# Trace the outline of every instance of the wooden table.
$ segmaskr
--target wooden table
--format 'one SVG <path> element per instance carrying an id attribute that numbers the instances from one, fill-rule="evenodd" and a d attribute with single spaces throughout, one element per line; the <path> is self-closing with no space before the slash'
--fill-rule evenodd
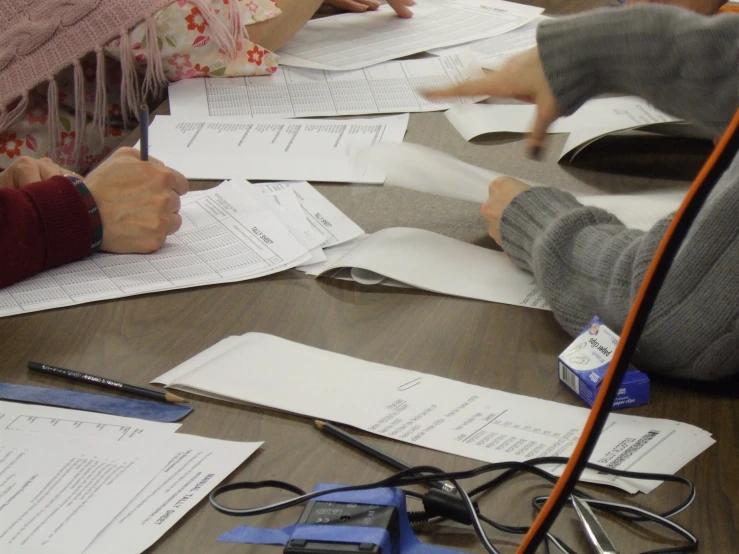
<path id="1" fill-rule="evenodd" d="M 141 385 L 227 336 L 256 330 L 363 359 L 458 379 L 474 384 L 580 406 L 579 400 L 556 380 L 556 357 L 569 341 L 549 312 L 442 296 L 415 290 L 362 286 L 341 281 L 315 280 L 293 270 L 268 277 L 239 283 L 141 296 L 0 319 L 1 370 L 4 381 L 87 389 L 26 372 L 25 363 L 32 358 Z M 660 138 L 609 139 L 587 151 L 575 165 L 557 165 L 556 159 L 565 137 L 554 134 L 542 163 L 525 159 L 520 135 L 464 142 L 441 114 L 413 114 L 406 140 L 442 149 L 469 162 L 544 184 L 555 185 L 577 193 L 636 190 L 685 184 L 695 174 L 710 148 L 701 142 Z M 248 480 L 281 479 L 309 490 L 316 482 L 358 483 L 386 476 L 389 470 L 317 432 L 306 418 L 189 396 L 196 410 L 184 422 L 182 432 L 238 441 L 266 441 L 265 446 L 230 478 Z M 650 405 L 627 411 L 642 416 L 677 419 L 709 430 L 719 442 L 680 472 L 697 484 L 698 495 L 693 505 L 675 519 L 699 536 L 704 554 L 734 553 L 739 543 L 739 474 L 736 460 L 739 453 L 739 404 L 735 390 L 714 391 L 654 381 Z M 318 185 L 318 189 L 368 232 L 392 226 L 420 227 L 494 249 L 495 245 L 487 235 L 477 206 L 398 189 L 358 185 Z M 226 517 L 202 502 L 149 551 L 157 553 L 208 552 L 214 554 L 268 552 L 267 547 L 214 543 L 218 534 L 244 523 L 275 527 L 295 522 L 300 509 L 250 520 Z M 547 491 L 533 478 L 522 478 L 481 503 L 485 515 L 511 523 L 524 524 L 532 519 L 531 496 Z M 412 464 L 430 464 L 449 469 L 471 468 L 477 462 L 371 436 L 366 439 Z M 612 538 L 622 552 L 644 551 L 661 544 L 662 531 L 636 534 L 620 523 L 606 522 Z M 630 497 L 596 488 L 598 492 L 657 509 L 675 504 L 684 491 L 664 484 L 648 496 Z M 469 530 L 445 527 L 433 530 L 434 543 L 483 552 Z M 556 526 L 557 532 L 582 552 L 590 552 L 571 513 L 565 511 Z M 254 493 L 237 499 L 255 505 L 268 496 Z M 514 537 L 491 533 L 498 545 L 513 544 Z M 572 11 L 591 4 L 574 0 L 565 3 Z M 214 183 L 193 183 L 193 188 L 204 188 Z M 421 535 L 429 541 L 431 529 Z"/>

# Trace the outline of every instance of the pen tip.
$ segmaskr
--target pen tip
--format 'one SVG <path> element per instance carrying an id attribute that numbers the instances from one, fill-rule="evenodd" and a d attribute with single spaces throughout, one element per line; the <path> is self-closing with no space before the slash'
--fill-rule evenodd
<path id="1" fill-rule="evenodd" d="M 314 425 L 320 430 L 322 430 L 326 424 L 324 421 L 319 420 L 315 420 Z"/>

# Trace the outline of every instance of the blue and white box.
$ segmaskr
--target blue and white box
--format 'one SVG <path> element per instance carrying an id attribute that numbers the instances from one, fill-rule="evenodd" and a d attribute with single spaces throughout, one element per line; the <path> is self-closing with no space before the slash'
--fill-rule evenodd
<path id="1" fill-rule="evenodd" d="M 590 323 L 566 350 L 561 353 L 558 359 L 559 380 L 576 393 L 587 405 L 592 407 L 619 340 L 619 336 L 602 323 L 598 317 L 594 317 Z M 647 375 L 630 366 L 625 375 L 613 404 L 613 409 L 617 409 L 648 404 L 650 392 L 650 382 Z"/>

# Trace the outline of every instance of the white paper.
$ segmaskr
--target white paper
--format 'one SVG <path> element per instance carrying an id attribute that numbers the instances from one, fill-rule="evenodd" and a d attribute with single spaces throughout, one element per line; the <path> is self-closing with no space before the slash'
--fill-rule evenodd
<path id="1" fill-rule="evenodd" d="M 132 419 L 91 413 L 21 404 L 13 406 L 3 402 L 0 406 L 0 474 L 2 481 L 0 492 L 0 550 L 5 554 L 80 554 L 100 532 L 164 466 L 168 457 L 159 446 L 178 425 L 158 424 Z"/>
<path id="2" fill-rule="evenodd" d="M 458 97 L 448 101 L 430 102 L 421 94 L 424 89 L 449 87 L 483 77 L 482 68 L 470 52 L 464 50 L 444 57 L 389 62 L 361 69 L 335 72 L 313 69 L 283 67 L 271 76 L 187 79 L 169 85 L 169 100 L 171 115 L 191 119 L 214 117 L 228 117 L 229 122 L 236 122 L 238 117 L 262 117 L 283 118 L 439 111 L 457 104 L 473 103 L 486 97 Z"/>
<path id="3" fill-rule="evenodd" d="M 611 98 L 599 98 L 588 101 L 570 116 L 558 118 L 548 129 L 548 133 L 572 133 L 584 130 L 592 132 L 599 130 L 598 136 L 620 130 L 629 129 L 662 123 L 681 121 L 658 110 L 642 99 L 635 97 L 613 97 Z M 506 132 L 525 133 L 530 131 L 536 114 L 536 106 L 528 104 L 515 105 L 509 104 L 471 104 L 462 106 L 454 106 L 444 114 L 450 122 L 460 133 L 467 140 L 486 133 Z M 569 147 L 564 147 L 563 154 L 567 152 Z"/>
<path id="4" fill-rule="evenodd" d="M 304 181 L 294 181 L 254 184 L 264 193 L 291 191 L 296 197 L 311 228 L 313 234 L 320 238 L 318 245 L 324 248 L 344 243 L 362 235 L 364 231 L 310 184 Z"/>
<path id="5" fill-rule="evenodd" d="M 140 419 L 55 407 L 4 401 L 0 401 L 0 432 L 30 433 L 36 435 L 56 435 L 79 439 L 93 439 L 99 442 L 107 442 L 131 445 L 136 448 L 159 444 L 176 431 L 181 425 L 177 423 L 152 422 Z"/>
<path id="6" fill-rule="evenodd" d="M 504 33 L 523 25 L 541 13 L 544 9 L 497 0 L 425 0 L 413 6 L 414 16 L 410 19 L 400 19 L 389 6 L 381 6 L 378 10 L 359 14 L 346 14 L 309 21 L 278 53 L 282 65 L 334 70 L 356 69 L 432 49 L 459 44 Z"/>
<path id="7" fill-rule="evenodd" d="M 450 55 L 468 49 L 475 55 L 478 61 L 483 68 L 494 70 L 500 69 L 512 56 L 536 46 L 536 31 L 538 24 L 550 18 L 542 15 L 518 28 L 496 36 L 457 46 L 430 50 L 429 53 L 436 55 Z"/>
<path id="8" fill-rule="evenodd" d="M 191 179 L 226 179 L 237 178 L 261 180 L 297 180 L 368 183 L 381 184 L 385 175 L 369 168 L 358 169 L 352 161 L 354 155 L 362 149 L 380 142 L 402 142 L 408 123 L 408 114 L 365 119 L 326 120 L 286 119 L 247 119 L 232 123 L 219 118 L 180 119 L 169 116 L 157 116 L 150 127 L 149 150 L 150 154 Z"/>
<path id="9" fill-rule="evenodd" d="M 174 434 L 163 447 L 170 459 L 164 468 L 115 518 L 84 552 L 88 554 L 140 554 L 153 544 L 180 520 L 187 512 L 198 504 L 213 488 L 230 474 L 260 447 L 262 443 L 244 443 L 219 440 L 183 434 Z"/>
<path id="10" fill-rule="evenodd" d="M 43 272 L 0 291 L 0 317 L 107 299 L 196 286 L 217 284 L 254 278 L 286 269 L 305 262 L 309 257 L 308 252 L 268 208 L 262 195 L 244 182 L 240 185 L 233 180 L 203 193 L 183 196 L 180 214 L 183 221 L 181 229 L 167 239 L 163 247 L 154 253 L 125 255 L 98 253 L 84 260 Z"/>
<path id="11" fill-rule="evenodd" d="M 488 199 L 488 185 L 501 174 L 469 164 L 451 156 L 420 145 L 405 143 L 391 147 L 385 145 L 374 146 L 360 153 L 358 159 L 387 173 L 386 184 L 482 204 Z M 663 218 L 677 210 L 685 194 L 683 189 L 625 195 L 613 195 L 577 196 L 582 204 L 603 208 L 617 216 L 627 227 L 646 230 Z"/>
<path id="12" fill-rule="evenodd" d="M 172 379 L 165 375 L 156 380 L 178 389 L 234 400 L 341 423 L 397 440 L 487 462 L 527 460 L 538 456 L 570 456 L 590 410 L 490 389 L 449 379 L 374 363 L 321 350 L 260 333 L 249 333 L 230 342 L 230 346 L 216 345 L 217 356 L 191 370 Z M 668 420 L 611 414 L 590 460 L 624 470 L 641 471 L 676 471 L 714 442 L 709 433 L 693 426 Z M 652 490 L 658 483 L 633 481 L 586 472 L 585 480 L 617 486 L 631 492 Z"/>
<path id="13" fill-rule="evenodd" d="M 364 285 L 379 284 L 386 277 L 421 289 L 443 294 L 539 309 L 549 309 L 532 275 L 516 267 L 503 252 L 496 251 L 467 243 L 425 230 L 409 228 L 388 228 L 377 232 L 367 237 L 336 261 L 324 266 L 323 274 L 345 267 L 352 268 L 351 277 Z"/>

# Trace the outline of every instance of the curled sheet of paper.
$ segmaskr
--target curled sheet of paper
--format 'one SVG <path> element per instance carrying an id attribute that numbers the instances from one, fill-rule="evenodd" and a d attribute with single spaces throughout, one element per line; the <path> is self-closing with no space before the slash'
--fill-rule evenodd
<path id="1" fill-rule="evenodd" d="M 502 174 L 465 163 L 452 156 L 421 145 L 409 143 L 380 143 L 369 147 L 360 152 L 357 163 L 365 164 L 387 174 L 386 184 L 442 196 L 475 202 L 481 204 L 488 200 L 488 184 Z M 633 194 L 578 196 L 577 200 L 583 204 L 604 209 L 615 215 L 629 228 L 648 230 L 658 221 L 676 211 L 685 195 L 685 189 L 675 189 Z"/>
<path id="2" fill-rule="evenodd" d="M 483 204 L 488 199 L 488 185 L 502 174 L 465 163 L 450 155 L 418 144 L 406 143 L 385 144 L 377 143 L 361 151 L 356 159 L 358 164 L 373 168 L 387 174 L 385 184 Z"/>

